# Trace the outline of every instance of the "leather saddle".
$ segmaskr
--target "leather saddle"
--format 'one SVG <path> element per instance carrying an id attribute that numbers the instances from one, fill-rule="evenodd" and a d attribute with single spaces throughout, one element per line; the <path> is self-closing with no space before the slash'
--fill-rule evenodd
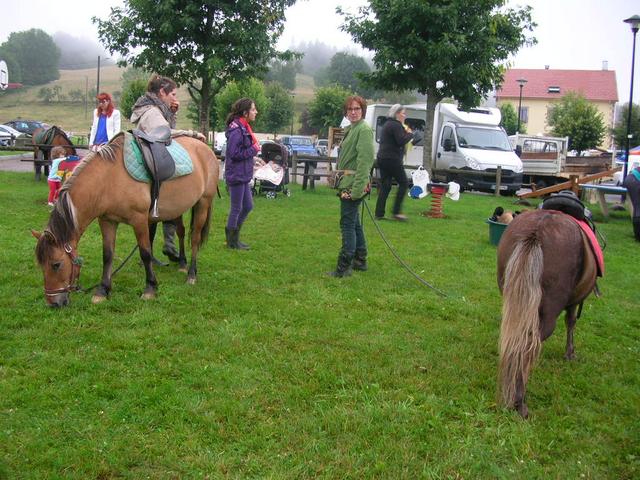
<path id="1" fill-rule="evenodd" d="M 131 131 L 141 151 L 147 169 L 152 179 L 151 186 L 151 213 L 152 217 L 158 217 L 158 199 L 160 187 L 163 181 L 171 178 L 175 173 L 175 162 L 167 148 L 171 143 L 171 129 L 167 126 L 162 126 L 147 132 L 138 129 Z"/>

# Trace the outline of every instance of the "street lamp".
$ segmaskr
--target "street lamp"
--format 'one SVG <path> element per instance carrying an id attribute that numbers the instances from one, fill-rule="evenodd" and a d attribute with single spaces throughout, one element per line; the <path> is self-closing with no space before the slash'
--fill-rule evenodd
<path id="1" fill-rule="evenodd" d="M 518 82 L 520 91 L 519 92 L 518 114 L 517 132 L 515 133 L 520 133 L 521 117 L 521 112 L 522 94 L 524 85 L 527 83 L 527 79 L 521 78 L 516 81 Z"/>
<path id="2" fill-rule="evenodd" d="M 627 127 L 626 152 L 623 170 L 623 180 L 627 175 L 630 147 L 631 131 L 630 133 L 631 125 L 633 98 L 633 92 L 635 57 L 635 42 L 640 23 L 640 15 L 635 15 L 623 21 L 630 25 L 633 35 L 632 61 L 630 94 L 628 108 Z"/>

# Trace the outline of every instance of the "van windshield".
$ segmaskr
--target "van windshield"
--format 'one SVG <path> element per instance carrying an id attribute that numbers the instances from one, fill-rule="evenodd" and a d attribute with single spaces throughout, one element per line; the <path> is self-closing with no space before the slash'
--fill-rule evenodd
<path id="1" fill-rule="evenodd" d="M 458 139 L 458 143 L 461 148 L 470 148 L 494 150 L 507 151 L 512 151 L 508 138 L 505 132 L 501 130 L 497 130 L 481 128 L 467 127 L 457 127 L 456 131 Z"/>

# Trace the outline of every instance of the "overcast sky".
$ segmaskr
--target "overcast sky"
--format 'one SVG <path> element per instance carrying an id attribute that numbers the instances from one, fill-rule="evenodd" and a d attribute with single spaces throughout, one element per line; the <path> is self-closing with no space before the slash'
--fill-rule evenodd
<path id="1" fill-rule="evenodd" d="M 601 69 L 603 61 L 607 61 L 609 70 L 615 70 L 618 83 L 618 97 L 621 102 L 627 102 L 629 98 L 633 36 L 629 27 L 623 20 L 635 14 L 640 15 L 640 2 L 636 0 L 510 0 L 512 5 L 532 4 L 534 20 L 538 25 L 534 33 L 539 43 L 534 47 L 524 48 L 514 57 L 512 66 L 520 68 L 544 68 L 545 64 L 555 69 Z M 90 19 L 93 15 L 106 19 L 112 6 L 122 5 L 122 0 L 0 0 L 0 43 L 5 41 L 11 32 L 40 28 L 51 34 L 60 30 L 77 37 L 98 39 Z M 365 4 L 366 0 L 300 0 L 287 11 L 287 21 L 285 31 L 279 43 L 280 48 L 285 49 L 293 44 L 318 41 L 341 48 L 354 48 L 349 36 L 339 31 L 342 18 L 335 14 L 335 7 L 341 4 L 346 11 L 355 11 L 358 6 Z M 634 88 L 634 102 L 640 104 L 640 46 L 637 46 L 636 65 Z"/>

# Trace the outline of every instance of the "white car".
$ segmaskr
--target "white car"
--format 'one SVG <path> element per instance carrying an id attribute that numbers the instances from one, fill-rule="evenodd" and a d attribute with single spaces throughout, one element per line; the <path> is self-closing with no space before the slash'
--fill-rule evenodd
<path id="1" fill-rule="evenodd" d="M 7 125 L 0 125 L 0 146 L 14 146 L 16 138 L 22 136 L 22 133 Z"/>

